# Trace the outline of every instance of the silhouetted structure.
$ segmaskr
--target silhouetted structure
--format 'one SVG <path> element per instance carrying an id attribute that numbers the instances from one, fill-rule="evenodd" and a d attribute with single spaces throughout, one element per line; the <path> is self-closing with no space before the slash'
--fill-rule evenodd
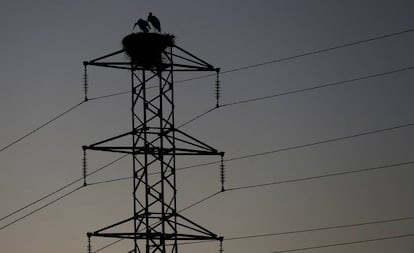
<path id="1" fill-rule="evenodd" d="M 174 36 L 169 34 L 147 33 L 133 33 L 123 38 L 122 43 L 124 50 L 125 48 L 125 53 L 129 56 L 132 62 L 137 65 L 142 67 L 147 68 L 155 67 L 160 68 L 162 64 L 163 56 L 163 52 L 169 47 L 174 46 Z"/>
<path id="2" fill-rule="evenodd" d="M 98 142 L 88 146 L 83 146 L 83 150 L 95 150 L 128 154 L 132 155 L 133 185 L 133 215 L 130 217 L 103 228 L 87 234 L 89 242 L 92 237 L 106 237 L 130 239 L 134 241 L 133 253 L 144 252 L 167 252 L 178 253 L 178 240 L 222 240 L 222 238 L 178 213 L 176 201 L 176 157 L 182 156 L 205 155 L 212 156 L 224 154 L 175 127 L 174 104 L 174 73 L 178 71 L 219 71 L 210 64 L 174 44 L 174 36 L 170 35 L 149 33 L 144 32 L 126 36 L 123 41 L 124 49 L 109 54 L 84 63 L 85 66 L 91 65 L 109 68 L 129 70 L 131 78 L 131 96 L 132 130 L 128 132 Z M 124 231 L 119 228 L 124 228 L 126 223 L 131 223 L 132 231 Z M 126 53 L 130 60 L 113 60 L 118 56 L 122 56 Z M 93 251 L 89 243 L 88 251 Z M 157 87 L 148 91 L 148 87 Z M 125 140 L 132 145 L 125 144 Z"/>

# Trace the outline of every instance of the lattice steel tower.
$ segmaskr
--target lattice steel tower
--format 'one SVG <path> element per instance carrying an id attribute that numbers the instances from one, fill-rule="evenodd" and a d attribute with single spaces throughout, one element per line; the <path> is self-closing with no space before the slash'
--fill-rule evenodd
<path id="1" fill-rule="evenodd" d="M 84 63 L 86 77 L 86 67 L 90 65 L 125 70 L 130 72 L 131 97 L 132 131 L 83 147 L 84 151 L 93 150 L 130 154 L 132 158 L 133 182 L 133 216 L 87 234 L 89 242 L 92 237 L 105 237 L 129 239 L 133 240 L 134 246 L 132 252 L 164 252 L 178 253 L 178 242 L 182 240 L 223 240 L 219 236 L 179 214 L 177 210 L 176 169 L 176 156 L 210 155 L 223 156 L 224 153 L 218 151 L 210 146 L 175 127 L 174 106 L 174 72 L 181 71 L 214 71 L 218 73 L 219 69 L 172 43 L 164 44 L 160 47 L 153 47 L 166 35 L 151 33 L 130 34 L 139 36 L 130 41 L 132 52 L 124 45 L 124 49 L 112 53 Z M 129 139 L 131 145 L 119 145 L 123 139 Z M 125 52 L 130 56 L 127 61 L 125 56 L 119 60 L 112 60 L 124 55 Z M 130 222 L 130 231 L 121 230 Z M 88 251 L 92 251 L 89 243 Z"/>

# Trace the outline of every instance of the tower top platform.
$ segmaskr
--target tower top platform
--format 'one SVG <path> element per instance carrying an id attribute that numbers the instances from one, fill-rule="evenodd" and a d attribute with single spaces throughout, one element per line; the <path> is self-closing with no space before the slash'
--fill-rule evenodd
<path id="1" fill-rule="evenodd" d="M 138 70 L 163 71 L 212 71 L 219 72 L 219 68 L 215 68 L 211 65 L 193 54 L 176 45 L 175 40 L 175 36 L 170 34 L 150 33 L 132 33 L 124 37 L 122 41 L 123 49 L 105 55 L 92 60 L 83 62 L 84 66 L 90 65 L 104 67 L 129 70 L 133 71 Z"/>

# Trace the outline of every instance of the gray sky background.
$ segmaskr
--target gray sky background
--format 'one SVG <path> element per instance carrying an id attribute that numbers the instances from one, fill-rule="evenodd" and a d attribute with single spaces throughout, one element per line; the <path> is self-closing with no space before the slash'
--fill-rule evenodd
<path id="1" fill-rule="evenodd" d="M 413 1 L 341 1 L 335 0 L 249 1 L 36 1 L 2 0 L 0 11 L 0 116 L 0 149 L 60 113 L 83 100 L 82 82 L 83 62 L 120 49 L 122 37 L 132 32 L 133 23 L 152 11 L 161 21 L 163 31 L 176 35 L 177 44 L 224 71 L 408 29 L 414 28 Z M 225 152 L 226 159 L 340 137 L 414 122 L 414 70 L 394 74 L 327 88 L 217 109 L 182 129 L 188 133 Z M 413 189 L 413 164 L 363 173 L 243 190 L 224 192 L 183 214 L 224 237 L 232 237 L 271 233 L 414 216 Z M 82 145 L 86 145 L 130 130 L 129 94 L 88 102 L 34 134 L 0 153 L 0 217 L 4 216 L 81 176 Z M 221 75 L 223 104 L 414 66 L 414 32 L 351 47 Z M 414 128 L 408 127 L 377 134 L 226 163 L 226 188 L 279 181 L 412 161 L 414 157 Z M 85 187 L 55 204 L 0 231 L 0 251 L 10 253 L 25 252 L 86 252 L 86 233 L 131 216 L 132 212 L 131 181 L 123 181 Z M 401 235 L 414 233 L 414 220 L 358 227 L 224 242 L 224 253 L 268 252 Z M 176 121 L 177 125 L 213 107 L 215 103 L 214 91 L 215 77 L 210 77 L 176 85 Z M 218 164 L 177 173 L 179 208 L 184 207 L 220 190 Z M 129 90 L 129 73 L 90 67 L 89 72 L 89 96 L 94 97 Z M 414 249 L 414 237 L 306 251 L 311 252 L 390 252 L 411 253 Z M 91 182 L 130 176 L 131 159 L 125 159 L 87 179 Z M 87 168 L 91 171 L 120 156 L 98 152 L 89 152 Z M 217 243 L 182 245 L 179 252 L 218 252 Z M 218 160 L 216 158 L 180 158 L 177 167 Z M 126 252 L 132 248 L 132 241 L 123 241 L 101 252 Z M 1 227 L 47 202 L 42 202 L 32 208 L 0 222 Z M 114 241 L 94 238 L 92 246 L 96 249 Z M 183 80 L 199 74 L 183 74 L 175 75 L 175 80 Z"/>

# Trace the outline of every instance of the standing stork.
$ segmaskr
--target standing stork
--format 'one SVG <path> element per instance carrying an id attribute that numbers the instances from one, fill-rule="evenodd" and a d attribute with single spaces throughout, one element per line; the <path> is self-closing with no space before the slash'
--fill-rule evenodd
<path id="1" fill-rule="evenodd" d="M 149 23 L 146 20 L 140 19 L 134 24 L 133 30 L 138 24 L 138 26 L 141 30 L 142 32 L 147 33 L 149 32 L 150 27 Z"/>
<path id="2" fill-rule="evenodd" d="M 157 30 L 159 31 L 157 32 L 161 32 L 161 27 L 159 19 L 155 16 L 153 16 L 151 12 L 150 12 L 147 19 L 150 24 Z"/>

